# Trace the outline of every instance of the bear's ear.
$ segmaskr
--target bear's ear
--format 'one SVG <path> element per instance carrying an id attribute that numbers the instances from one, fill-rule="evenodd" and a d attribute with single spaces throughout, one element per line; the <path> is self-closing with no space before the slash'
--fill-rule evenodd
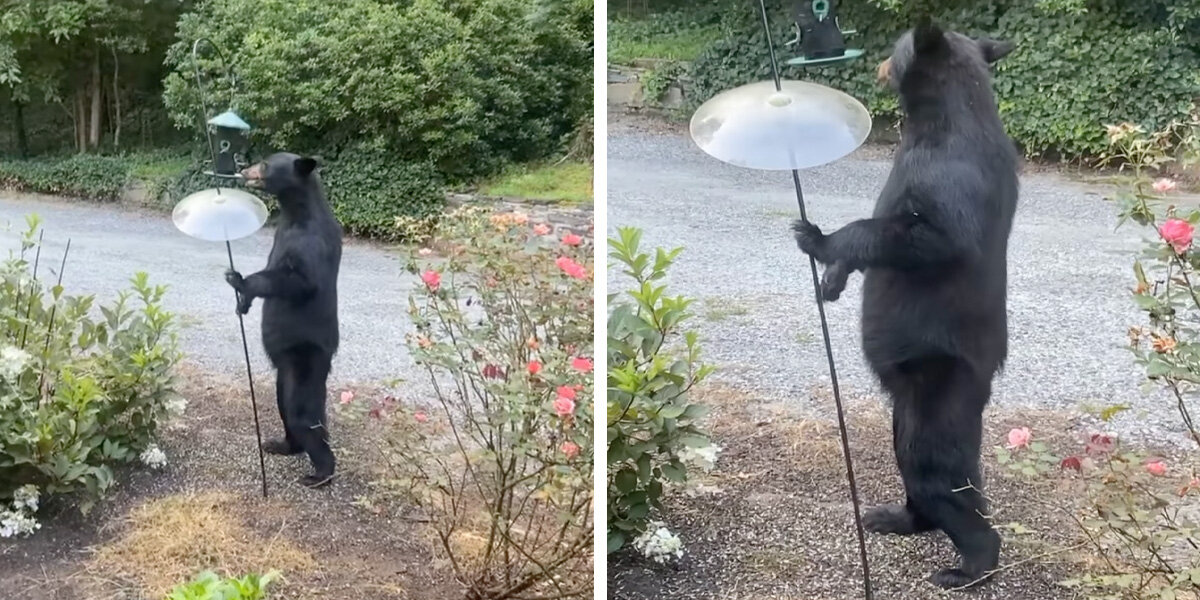
<path id="1" fill-rule="evenodd" d="M 314 158 L 302 157 L 294 160 L 294 167 L 297 174 L 305 178 L 317 168 L 318 164 Z"/>
<path id="2" fill-rule="evenodd" d="M 987 63 L 994 63 L 1005 57 L 1015 49 L 1015 43 L 1008 41 L 996 40 L 988 38 L 981 38 L 976 41 Z"/>
<path id="3" fill-rule="evenodd" d="M 943 30 L 932 22 L 931 18 L 927 15 L 922 15 L 914 29 L 913 36 L 913 42 L 914 52 L 918 54 L 929 52 L 935 50 L 940 47 L 945 43 L 945 35 Z"/>

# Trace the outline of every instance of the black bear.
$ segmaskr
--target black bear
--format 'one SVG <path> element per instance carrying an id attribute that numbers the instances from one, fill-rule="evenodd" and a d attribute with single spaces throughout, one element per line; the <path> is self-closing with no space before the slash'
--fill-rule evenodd
<path id="1" fill-rule="evenodd" d="M 862 344 L 865 358 L 892 400 L 894 449 L 907 496 L 905 504 L 871 508 L 863 520 L 872 532 L 906 534 L 935 529 L 946 532 L 961 556 L 959 567 L 937 571 L 929 580 L 944 588 L 965 586 L 987 579 L 998 563 L 1001 538 L 988 522 L 979 461 L 984 408 L 990 397 L 993 378 L 1007 356 L 1006 253 L 1018 196 L 1019 154 L 1000 121 L 988 66 L 1013 51 L 1011 43 L 945 32 L 926 20 L 898 40 L 891 56 L 879 67 L 879 74 L 899 95 L 904 120 L 892 170 L 870 218 L 856 221 L 827 236 L 807 221 L 792 225 L 799 248 L 827 266 L 822 288 L 825 297 L 836 298 L 850 273 L 863 270 Z"/>
<path id="2" fill-rule="evenodd" d="M 283 455 L 307 453 L 315 472 L 300 479 L 305 486 L 317 487 L 328 483 L 334 475 L 335 461 L 329 442 L 326 414 L 326 383 L 339 342 L 337 306 L 337 281 L 342 251 L 342 229 L 324 196 L 315 160 L 289 153 L 277 153 L 241 172 L 247 186 L 266 191 L 278 199 L 280 214 L 266 269 L 243 278 L 237 271 L 228 271 L 225 279 L 239 294 L 237 311 L 245 315 L 255 298 L 262 298 L 262 336 L 264 349 L 277 371 L 277 402 L 286 437 L 263 443 L 265 452 Z"/>

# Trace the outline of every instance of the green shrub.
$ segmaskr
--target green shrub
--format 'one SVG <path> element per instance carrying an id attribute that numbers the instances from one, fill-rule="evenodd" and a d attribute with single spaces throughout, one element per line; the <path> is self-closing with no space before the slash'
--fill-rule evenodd
<path id="1" fill-rule="evenodd" d="M 608 552 L 614 552 L 636 539 L 651 526 L 651 509 L 662 509 L 661 500 L 666 486 L 687 482 L 689 463 L 698 458 L 710 469 L 716 450 L 698 424 L 706 412 L 705 406 L 689 402 L 689 392 L 713 370 L 700 363 L 696 332 L 680 330 L 688 315 L 689 298 L 665 296 L 666 286 L 654 283 L 662 279 L 682 248 L 666 251 L 659 248 L 653 257 L 639 250 L 641 231 L 629 227 L 619 229 L 618 238 L 610 239 L 611 256 L 635 282 L 627 294 L 634 302 L 610 297 L 608 326 L 607 469 L 608 521 Z"/>
<path id="2" fill-rule="evenodd" d="M 253 135 L 267 146 L 301 152 L 336 153 L 362 139 L 381 139 L 399 163 L 433 163 L 443 175 L 456 180 L 493 172 L 510 161 L 529 161 L 557 151 L 591 104 L 591 95 L 578 93 L 593 80 L 589 47 L 572 38 L 576 29 L 557 18 L 534 18 L 545 13 L 544 4 L 528 0 L 414 0 L 408 3 L 379 0 L 214 0 L 200 3 L 178 21 L 178 43 L 167 52 L 167 64 L 175 70 L 164 80 L 164 100 L 178 127 L 195 129 L 199 107 L 190 53 L 192 41 L 203 36 L 214 40 L 237 68 L 240 81 L 235 97 L 239 112 L 255 127 Z M 219 103 L 230 97 L 227 80 L 215 78 L 208 95 Z M 206 54 L 201 68 L 215 67 L 217 60 Z"/>
<path id="3" fill-rule="evenodd" d="M 200 574 L 192 581 L 175 587 L 164 600 L 260 600 L 267 597 L 266 588 L 280 576 L 277 572 L 271 572 L 265 575 L 249 574 L 241 578 L 222 578 L 209 570 Z"/>
<path id="4" fill-rule="evenodd" d="M 79 197 L 83 199 L 109 201 L 117 199 L 128 180 L 131 172 L 130 164 L 122 157 L 84 154 L 65 158 L 0 161 L 0 187 L 23 191 Z"/>
<path id="5" fill-rule="evenodd" d="M 159 425 L 173 408 L 168 408 L 176 399 L 173 367 L 179 359 L 173 315 L 160 307 L 166 287 L 149 285 L 145 272 L 134 275 L 131 291 L 121 293 L 114 304 L 95 306 L 93 296 L 67 296 L 60 285 L 52 287 L 31 277 L 37 219 L 31 217 L 20 254 L 0 263 L 0 499 L 16 498 L 16 490 L 30 484 L 47 495 L 83 492 L 82 507 L 86 512 L 112 483 L 111 465 L 138 460 L 157 465 L 162 455 L 153 442 Z M 92 308 L 98 308 L 102 318 L 94 320 Z M 50 271 L 42 265 L 41 276 Z"/>
<path id="6" fill-rule="evenodd" d="M 322 165 L 321 173 L 333 210 L 347 233 L 382 239 L 400 239 L 402 232 L 396 226 L 396 217 L 424 218 L 439 212 L 444 204 L 443 182 L 431 163 L 406 163 L 398 160 L 385 149 L 363 145 L 354 147 Z"/>
<path id="7" fill-rule="evenodd" d="M 808 79 L 833 86 L 861 99 L 875 116 L 889 122 L 898 119 L 898 105 L 892 93 L 876 84 L 874 66 L 887 57 L 897 36 L 915 22 L 916 15 L 928 11 L 943 26 L 973 35 L 985 35 L 1015 41 L 1019 48 L 995 66 L 996 84 L 1002 116 L 1011 134 L 1029 155 L 1056 154 L 1065 158 L 1095 157 L 1107 147 L 1101 122 L 1131 121 L 1153 130 L 1186 116 L 1191 103 L 1200 93 L 1200 59 L 1197 55 L 1195 0 L 1137 3 L 1133 8 L 1112 0 L 1006 0 L 897 3 L 881 0 L 877 2 L 851 2 L 839 4 L 841 23 L 860 32 L 848 38 L 848 45 L 867 50 L 862 60 L 831 67 L 810 68 L 784 67 L 784 77 Z M 691 66 L 691 102 L 698 104 L 725 89 L 770 77 L 770 65 L 760 16 L 756 8 L 744 4 L 728 20 L 729 35 L 706 48 Z M 796 36 L 786 3 L 776 0 L 770 3 L 774 42 L 786 58 L 792 51 L 781 44 Z"/>

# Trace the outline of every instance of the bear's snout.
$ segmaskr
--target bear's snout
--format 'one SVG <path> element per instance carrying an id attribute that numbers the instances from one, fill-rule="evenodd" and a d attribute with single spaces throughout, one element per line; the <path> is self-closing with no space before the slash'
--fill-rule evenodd
<path id="1" fill-rule="evenodd" d="M 262 184 L 263 176 L 261 163 L 256 163 L 241 171 L 240 173 L 246 185 L 252 187 L 260 187 Z"/>
<path id="2" fill-rule="evenodd" d="M 891 74 L 891 58 L 889 57 L 879 64 L 877 68 L 877 82 L 880 84 L 886 84 L 889 82 Z"/>

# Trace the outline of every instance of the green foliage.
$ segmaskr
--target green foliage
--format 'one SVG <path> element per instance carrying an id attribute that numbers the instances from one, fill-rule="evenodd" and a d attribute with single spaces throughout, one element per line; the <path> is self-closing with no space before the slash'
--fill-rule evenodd
<path id="1" fill-rule="evenodd" d="M 280 576 L 275 570 L 265 575 L 249 574 L 241 578 L 222 578 L 210 571 L 199 574 L 193 581 L 177 586 L 164 600 L 261 600 L 267 597 L 267 587 Z"/>
<path id="2" fill-rule="evenodd" d="M 17 190 L 77 197 L 94 200 L 109 201 L 117 199 L 129 178 L 130 166 L 122 157 L 91 155 L 73 155 L 68 158 L 0 161 L 0 186 Z"/>
<path id="3" fill-rule="evenodd" d="M 1095 157 L 1106 149 L 1104 132 L 1097 122 L 1133 121 L 1153 130 L 1186 115 L 1191 101 L 1200 94 L 1200 63 L 1195 0 L 1165 1 L 1127 4 L 1109 0 L 990 0 L 982 3 L 957 0 L 949 2 L 881 0 L 840 4 L 838 14 L 844 26 L 859 31 L 846 42 L 867 52 L 861 60 L 829 67 L 784 67 L 784 77 L 807 79 L 833 86 L 861 99 L 875 116 L 885 122 L 898 120 L 898 104 L 892 92 L 876 84 L 874 67 L 889 55 L 895 39 L 923 13 L 929 12 L 941 25 L 972 35 L 1011 39 L 1019 48 L 995 67 L 996 85 L 1002 116 L 1012 136 L 1031 155 L 1055 154 L 1065 158 Z M 690 66 L 690 101 L 696 105 L 725 89 L 770 77 L 770 64 L 757 7 L 747 4 L 729 8 L 721 28 L 725 37 L 708 45 Z M 793 51 L 783 43 L 796 37 L 787 2 L 769 2 L 775 44 L 785 57 Z M 629 29 L 619 23 L 612 36 L 616 37 Z M 621 48 L 624 40 L 613 40 L 614 47 Z"/>
<path id="4" fill-rule="evenodd" d="M 178 126 L 195 130 L 200 110 L 192 72 L 191 41 L 206 36 L 226 51 L 240 78 L 234 101 L 240 113 L 255 127 L 253 134 L 263 145 L 299 152 L 336 154 L 361 139 L 391 150 L 394 161 L 409 163 L 432 162 L 443 175 L 456 180 L 492 172 L 510 161 L 527 161 L 553 153 L 584 116 L 592 94 L 579 95 L 592 78 L 590 46 L 579 39 L 578 24 L 591 21 L 591 2 L 571 2 L 570 22 L 563 23 L 559 13 L 531 0 L 417 0 L 402 3 L 379 0 L 355 0 L 333 3 L 322 0 L 214 0 L 200 3 L 178 21 L 178 41 L 166 55 L 173 72 L 165 79 L 164 101 Z M 226 79 L 215 78 L 209 95 L 219 105 L 232 95 Z M 216 58 L 201 57 L 201 69 L 215 74 Z"/>
<path id="5" fill-rule="evenodd" d="M 445 217 L 435 232 L 438 239 L 453 245 L 446 260 L 414 254 L 407 268 L 425 283 L 409 299 L 409 313 L 416 330 L 406 341 L 416 363 L 427 371 L 435 393 L 436 413 L 408 410 L 389 396 L 371 406 L 358 402 L 342 408 L 380 418 L 387 429 L 381 457 L 385 464 L 375 489 L 407 505 L 418 504 L 431 516 L 439 553 L 448 558 L 468 598 L 581 597 L 592 591 L 593 376 L 592 247 L 579 236 L 561 241 L 532 232 L 525 216 L 465 208 Z"/>
<path id="6" fill-rule="evenodd" d="M 679 61 L 690 61 L 696 59 L 705 48 L 727 35 L 723 28 L 723 20 L 731 11 L 731 3 L 723 1 L 702 3 L 686 8 L 679 8 L 642 15 L 633 15 L 618 13 L 611 15 L 608 24 L 608 62 L 614 64 L 628 65 L 636 59 L 657 59 Z"/>
<path id="7" fill-rule="evenodd" d="M 689 391 L 713 370 L 700 362 L 696 332 L 682 330 L 691 300 L 666 295 L 666 285 L 658 284 L 683 248 L 667 251 L 659 248 L 653 256 L 640 250 L 641 231 L 628 227 L 619 229 L 617 238 L 609 239 L 611 257 L 635 283 L 625 299 L 609 298 L 607 430 L 608 552 L 614 552 L 634 540 L 650 524 L 651 509 L 662 509 L 661 499 L 667 486 L 687 482 L 689 468 L 684 459 L 687 453 L 710 447 L 709 437 L 698 427 L 706 407 L 689 402 Z"/>
<path id="8" fill-rule="evenodd" d="M 166 287 L 150 285 L 144 272 L 132 278 L 132 290 L 121 293 L 114 304 L 96 306 L 93 296 L 67 296 L 62 288 L 32 278 L 31 254 L 37 251 L 35 239 L 39 221 L 30 217 L 21 252 L 0 264 L 0 498 L 12 497 L 16 489 L 29 483 L 48 494 L 84 492 L 84 511 L 112 485 L 112 464 L 135 461 L 151 444 L 161 421 L 168 415 L 167 402 L 176 396 L 173 369 L 178 360 L 174 316 L 160 307 Z M 42 264 L 41 277 L 50 271 Z M 93 318 L 95 308 L 102 318 Z"/>
<path id="9" fill-rule="evenodd" d="M 395 226 L 397 217 L 423 218 L 438 213 L 444 205 L 443 182 L 433 165 L 427 162 L 407 163 L 398 160 L 386 149 L 362 145 L 353 147 L 322 165 L 321 173 L 334 213 L 348 233 L 388 240 L 401 239 L 403 232 Z"/>

